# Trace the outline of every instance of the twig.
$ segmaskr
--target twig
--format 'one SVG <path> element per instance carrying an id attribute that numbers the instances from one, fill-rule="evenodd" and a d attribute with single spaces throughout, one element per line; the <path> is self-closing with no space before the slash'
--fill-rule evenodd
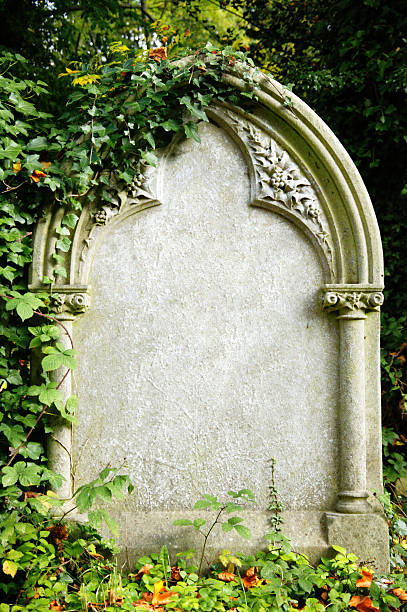
<path id="1" fill-rule="evenodd" d="M 29 180 L 27 179 L 15 187 L 12 187 L 7 184 L 4 180 L 2 181 L 5 186 L 6 186 L 6 190 L 5 190 L 0 193 L 8 193 L 11 191 L 17 190 L 19 188 Z"/>

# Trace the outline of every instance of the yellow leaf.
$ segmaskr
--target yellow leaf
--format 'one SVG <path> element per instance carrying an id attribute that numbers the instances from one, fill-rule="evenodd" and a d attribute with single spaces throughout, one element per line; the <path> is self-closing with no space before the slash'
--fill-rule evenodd
<path id="1" fill-rule="evenodd" d="M 4 560 L 2 568 L 4 573 L 9 575 L 14 578 L 15 575 L 18 569 L 18 565 L 14 562 L 10 560 Z"/>
<path id="2" fill-rule="evenodd" d="M 17 173 L 21 171 L 22 166 L 21 161 L 18 161 L 12 164 L 12 166 L 13 172 L 17 174 Z"/>
<path id="3" fill-rule="evenodd" d="M 0 392 L 5 389 L 7 388 L 7 382 L 4 380 L 3 379 L 0 383 Z"/>

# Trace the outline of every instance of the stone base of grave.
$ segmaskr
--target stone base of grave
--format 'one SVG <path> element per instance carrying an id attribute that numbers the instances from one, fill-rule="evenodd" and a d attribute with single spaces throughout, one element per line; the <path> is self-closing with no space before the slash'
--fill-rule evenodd
<path id="1" fill-rule="evenodd" d="M 374 513 L 368 514 L 352 514 L 326 513 L 326 521 L 327 539 L 330 546 L 335 545 L 345 548 L 348 552 L 352 552 L 358 556 L 360 561 L 365 562 L 369 562 L 369 566 L 374 566 L 377 572 L 384 573 L 389 571 L 389 539 L 387 523 L 383 515 Z"/>
<path id="2" fill-rule="evenodd" d="M 373 513 L 369 514 L 351 515 L 309 510 L 311 511 L 289 511 L 283 512 L 282 532 L 291 540 L 292 549 L 296 552 L 306 554 L 312 564 L 317 564 L 322 556 L 331 557 L 337 553 L 331 547 L 335 545 L 340 546 L 357 555 L 362 562 L 367 562 L 379 572 L 384 574 L 389 568 L 389 549 L 387 523 L 382 515 Z M 192 562 L 198 562 L 203 538 L 191 528 L 172 525 L 175 519 L 184 518 L 192 520 L 198 518 L 207 518 L 209 526 L 212 516 L 201 511 L 155 511 L 135 513 L 121 511 L 117 508 L 109 511 L 117 521 L 121 530 L 118 542 L 121 552 L 119 556 L 119 565 L 125 564 L 131 568 L 139 557 L 158 551 L 165 544 L 169 550 L 172 564 L 176 562 L 176 554 L 193 548 L 198 552 Z M 266 549 L 269 542 L 263 537 L 270 529 L 270 513 L 260 512 L 239 513 L 244 519 L 244 524 L 251 529 L 252 537 L 250 541 L 245 540 L 234 532 L 224 533 L 219 525 L 215 526 L 208 541 L 206 552 L 207 559 L 212 562 L 223 549 L 247 554 Z M 84 516 L 78 515 L 70 518 L 80 521 Z M 102 530 L 105 537 L 112 535 Z"/>

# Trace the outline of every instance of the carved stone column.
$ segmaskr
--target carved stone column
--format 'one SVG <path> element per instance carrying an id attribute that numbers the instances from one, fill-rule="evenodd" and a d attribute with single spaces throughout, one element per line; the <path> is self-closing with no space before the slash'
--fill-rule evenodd
<path id="1" fill-rule="evenodd" d="M 51 469 L 65 478 L 62 486 L 55 491 L 61 499 L 69 499 L 72 495 L 72 428 L 70 423 L 60 416 L 56 416 L 53 423 L 53 431 L 48 441 L 48 456 Z M 61 324 L 59 342 L 67 349 L 72 349 L 73 329 L 73 324 L 78 315 L 86 311 L 89 305 L 89 298 L 86 287 L 70 287 L 66 286 L 57 289 L 55 295 L 51 298 L 53 305 L 53 315 Z M 59 389 L 62 393 L 64 405 L 72 394 L 72 373 L 64 368 L 52 372 L 52 379 L 56 382 L 63 381 Z"/>
<path id="2" fill-rule="evenodd" d="M 338 512 L 349 514 L 361 514 L 371 512 L 371 508 L 367 501 L 369 494 L 366 488 L 366 438 L 365 373 L 364 322 L 368 310 L 378 310 L 383 302 L 383 293 L 379 290 L 364 286 L 345 286 L 329 286 L 325 287 L 324 306 L 328 311 L 338 311 L 340 339 L 340 473 L 341 482 L 339 496 L 336 508 Z"/>

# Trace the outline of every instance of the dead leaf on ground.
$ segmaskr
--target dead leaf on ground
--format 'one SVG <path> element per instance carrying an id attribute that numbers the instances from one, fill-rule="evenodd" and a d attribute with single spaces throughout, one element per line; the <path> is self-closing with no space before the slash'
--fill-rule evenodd
<path id="1" fill-rule="evenodd" d="M 152 600 L 152 604 L 156 606 L 159 605 L 165 605 L 171 602 L 175 596 L 175 598 L 179 597 L 179 594 L 170 590 L 168 591 L 165 589 L 156 589 L 154 584 L 154 592 Z"/>
<path id="2" fill-rule="evenodd" d="M 372 600 L 367 596 L 359 596 L 357 595 L 352 597 L 348 606 L 356 608 L 360 612 L 379 612 L 379 607 L 373 606 Z"/>
<path id="3" fill-rule="evenodd" d="M 152 564 L 146 564 L 141 567 L 139 571 L 135 574 L 129 574 L 129 576 L 133 581 L 137 581 L 141 579 L 141 577 L 145 574 L 150 574 L 151 569 L 154 567 Z"/>
<path id="4" fill-rule="evenodd" d="M 236 575 L 233 573 L 225 571 L 218 574 L 217 577 L 220 580 L 226 582 L 231 582 L 236 579 Z"/>
<path id="5" fill-rule="evenodd" d="M 400 599 L 400 601 L 406 602 L 407 600 L 407 593 L 404 589 L 400 588 L 395 588 L 397 589 L 394 589 L 390 592 Z"/>
<path id="6" fill-rule="evenodd" d="M 54 601 L 51 601 L 49 606 L 50 610 L 59 611 L 61 612 L 65 610 L 65 605 L 61 604 L 58 603 L 57 600 L 52 600 Z"/>
<path id="7" fill-rule="evenodd" d="M 361 570 L 360 572 L 362 575 L 362 577 L 356 581 L 356 586 L 362 588 L 370 588 L 373 577 L 372 573 L 366 570 Z"/>
<path id="8" fill-rule="evenodd" d="M 257 569 L 254 567 L 252 567 L 247 570 L 245 575 L 242 580 L 244 586 L 246 590 L 253 587 L 261 585 L 263 583 L 262 579 L 260 579 L 257 573 Z"/>
<path id="9" fill-rule="evenodd" d="M 177 582 L 181 580 L 181 574 L 180 576 L 181 568 L 177 566 L 173 566 L 172 568 L 171 566 L 171 580 Z"/>

